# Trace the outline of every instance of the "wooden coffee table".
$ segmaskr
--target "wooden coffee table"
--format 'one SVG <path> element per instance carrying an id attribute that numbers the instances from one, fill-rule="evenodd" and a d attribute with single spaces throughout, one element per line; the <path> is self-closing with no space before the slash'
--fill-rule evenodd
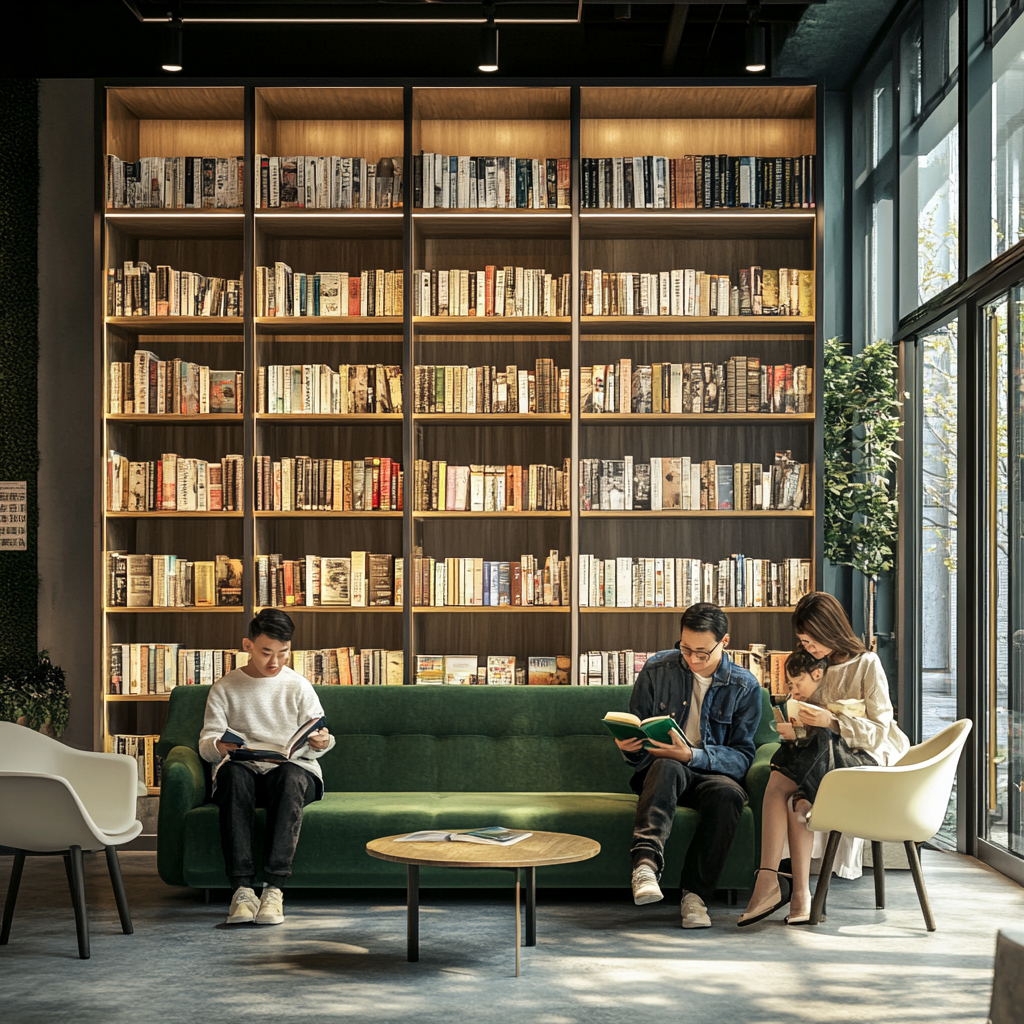
<path id="1" fill-rule="evenodd" d="M 521 887 L 520 870 L 525 870 L 526 904 L 526 928 L 525 945 L 536 946 L 536 867 L 577 862 L 592 858 L 600 852 L 600 844 L 586 837 L 550 832 L 534 832 L 530 837 L 510 847 L 456 842 L 396 842 L 401 836 L 378 838 L 366 844 L 367 853 L 375 858 L 407 865 L 407 958 L 411 963 L 419 960 L 419 870 L 421 866 L 452 868 L 476 868 L 512 870 L 515 876 L 515 925 L 516 977 L 520 975 L 520 953 L 521 935 L 520 912 Z"/>

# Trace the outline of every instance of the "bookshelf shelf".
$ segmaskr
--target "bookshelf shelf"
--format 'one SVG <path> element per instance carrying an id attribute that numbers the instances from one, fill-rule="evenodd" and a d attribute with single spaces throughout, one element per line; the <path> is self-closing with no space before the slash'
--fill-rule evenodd
<path id="1" fill-rule="evenodd" d="M 243 606 L 101 608 L 97 665 L 103 736 L 160 732 L 168 694 L 107 695 L 107 660 L 112 643 L 179 643 L 186 649 L 234 650 L 247 617 L 260 610 L 253 560 L 271 552 L 305 569 L 300 552 L 387 552 L 404 560 L 405 607 L 294 606 L 297 651 L 341 647 L 405 652 L 405 679 L 412 683 L 416 653 L 463 653 L 571 657 L 574 682 L 581 652 L 609 649 L 658 650 L 671 644 L 681 608 L 581 608 L 578 588 L 580 556 L 691 556 L 713 564 L 739 551 L 750 558 L 810 560 L 813 587 L 822 567 L 822 202 L 814 209 L 582 209 L 578 178 L 571 209 L 414 209 L 415 157 L 423 152 L 499 154 L 535 160 L 636 155 L 742 154 L 773 158 L 819 152 L 817 87 L 741 80 L 724 84 L 494 84 L 469 79 L 439 86 L 263 84 L 125 85 L 107 88 L 100 109 L 105 152 L 126 160 L 186 154 L 245 158 L 245 209 L 104 209 L 96 309 L 105 309 L 106 271 L 131 260 L 243 282 L 247 317 L 101 317 L 103 375 L 111 362 L 131 361 L 138 347 L 214 368 L 244 370 L 244 413 L 237 415 L 110 415 L 98 388 L 99 477 L 111 448 L 132 460 L 154 460 L 169 449 L 186 459 L 242 455 L 246 481 L 243 512 L 103 512 L 97 532 L 96 585 L 105 594 L 105 551 L 187 551 L 206 562 L 227 551 L 244 558 Z M 816 270 L 815 316 L 633 316 L 455 317 L 412 316 L 413 275 L 420 270 L 481 270 L 490 265 L 545 269 L 553 275 L 599 267 L 610 273 L 701 267 L 736 281 L 740 268 L 792 268 Z M 722 361 L 732 355 L 814 368 L 814 411 L 800 414 L 603 414 L 579 412 L 580 366 Z M 722 464 L 769 462 L 778 449 L 813 467 L 812 510 L 580 511 L 579 460 L 696 456 Z M 256 154 L 402 158 L 406 206 L 380 209 L 266 209 L 254 204 L 252 159 Z M 403 511 L 255 510 L 253 459 L 292 457 L 352 462 L 378 456 L 402 465 Z M 571 413 L 414 413 L 413 386 L 420 365 L 529 366 L 542 358 L 572 372 Z M 413 558 L 427 551 L 439 562 L 481 552 L 510 563 L 530 554 L 539 572 L 552 551 L 569 574 L 571 605 L 413 607 Z M 573 511 L 417 511 L 415 462 L 562 467 L 569 453 Z M 404 414 L 257 414 L 259 368 L 283 364 L 402 365 Z M 298 273 L 403 271 L 405 315 L 384 317 L 255 317 L 256 269 L 281 261 Z M 778 649 L 791 647 L 790 607 L 731 608 L 733 647 L 757 641 Z M 578 308 L 579 276 L 569 284 Z"/>
<path id="2" fill-rule="evenodd" d="M 241 335 L 244 328 L 244 321 L 242 317 L 188 317 L 184 316 L 164 317 L 136 316 L 132 317 L 105 317 L 105 323 L 109 328 L 122 332 L 138 334 L 195 335 Z"/>

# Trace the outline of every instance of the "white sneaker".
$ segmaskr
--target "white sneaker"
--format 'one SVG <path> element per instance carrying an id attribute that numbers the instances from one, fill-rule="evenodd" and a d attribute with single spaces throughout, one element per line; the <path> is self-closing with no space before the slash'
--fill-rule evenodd
<path id="1" fill-rule="evenodd" d="M 275 925 L 283 923 L 285 918 L 283 911 L 283 893 L 281 889 L 271 886 L 266 886 L 263 890 L 254 922 L 259 925 Z"/>
<path id="2" fill-rule="evenodd" d="M 253 889 L 249 887 L 239 887 L 233 894 L 228 915 L 225 922 L 230 925 L 254 923 L 259 907 L 259 901 Z"/>
<path id="3" fill-rule="evenodd" d="M 650 866 L 642 865 L 634 869 L 632 877 L 632 889 L 635 905 L 643 905 L 659 901 L 664 898 L 656 874 Z"/>
<path id="4" fill-rule="evenodd" d="M 682 897 L 681 906 L 682 928 L 687 929 L 705 928 L 710 927 L 712 923 L 703 900 L 696 893 L 688 892 Z"/>

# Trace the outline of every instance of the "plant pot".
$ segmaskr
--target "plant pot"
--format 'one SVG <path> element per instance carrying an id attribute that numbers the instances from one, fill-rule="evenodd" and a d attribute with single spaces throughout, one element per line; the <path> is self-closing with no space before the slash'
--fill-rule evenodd
<path id="1" fill-rule="evenodd" d="M 52 738 L 56 738 L 56 734 L 49 719 L 40 725 L 38 731 L 42 734 Z M 28 727 L 28 723 L 27 716 L 22 716 L 17 719 L 17 724 Z"/>

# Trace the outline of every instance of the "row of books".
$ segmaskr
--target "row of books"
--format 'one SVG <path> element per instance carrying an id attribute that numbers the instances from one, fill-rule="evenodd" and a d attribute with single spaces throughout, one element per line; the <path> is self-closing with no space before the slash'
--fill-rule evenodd
<path id="1" fill-rule="evenodd" d="M 561 468 L 536 463 L 528 466 L 475 464 L 467 466 L 453 465 L 443 460 L 417 460 L 414 469 L 415 507 L 417 511 L 468 511 L 475 512 L 566 511 L 570 509 L 569 481 L 571 477 L 570 460 L 567 456 Z"/>
<path id="2" fill-rule="evenodd" d="M 712 602 L 724 607 L 785 607 L 794 605 L 811 589 L 811 559 L 787 558 L 780 562 L 734 554 L 717 562 L 702 562 L 699 558 L 649 557 L 621 557 L 605 559 L 581 553 L 579 569 L 580 607 L 649 608 L 653 607 L 684 608 L 701 601 Z"/>
<path id="3" fill-rule="evenodd" d="M 367 269 L 358 273 L 320 271 L 313 274 L 295 271 L 279 260 L 271 267 L 257 266 L 255 276 L 255 315 L 261 317 L 305 317 L 340 316 L 365 317 L 402 316 L 404 308 L 404 270 Z"/>
<path id="4" fill-rule="evenodd" d="M 136 759 L 139 782 L 149 788 L 160 787 L 162 776 L 162 759 L 155 754 L 155 744 L 160 739 L 159 735 L 112 734 L 109 738 L 111 753 L 126 755 Z"/>
<path id="5" fill-rule="evenodd" d="M 316 458 L 301 455 L 274 460 L 269 456 L 255 456 L 255 497 L 256 511 L 398 511 L 403 509 L 404 476 L 400 463 L 387 457 L 368 457 L 356 460 Z"/>
<path id="6" fill-rule="evenodd" d="M 772 269 L 753 266 L 738 270 L 736 284 L 728 274 L 711 274 L 691 269 L 674 269 L 649 273 L 605 271 L 598 269 L 580 271 L 580 315 L 611 316 L 814 316 L 815 288 L 814 271 L 788 268 Z"/>
<path id="7" fill-rule="evenodd" d="M 291 667 L 315 685 L 402 685 L 404 680 L 404 652 L 400 650 L 345 647 L 316 650 L 292 651 Z"/>
<path id="8" fill-rule="evenodd" d="M 581 207 L 585 209 L 604 208 L 671 209 L 702 208 L 815 208 L 814 155 L 782 157 L 734 156 L 722 155 L 686 155 L 679 158 L 652 156 L 585 158 L 581 160 Z"/>
<path id="9" fill-rule="evenodd" d="M 549 358 L 537 358 L 532 371 L 511 365 L 502 370 L 494 366 L 417 365 L 415 369 L 414 390 L 414 412 L 418 414 L 532 414 L 569 413 L 569 368 L 561 369 Z"/>
<path id="10" fill-rule="evenodd" d="M 578 665 L 579 685 L 633 685 L 647 660 L 659 652 L 639 652 L 631 650 L 616 651 L 589 651 L 582 654 Z M 772 695 L 789 693 L 785 681 L 785 664 L 790 652 L 769 650 L 765 644 L 751 643 L 746 651 L 729 649 L 728 655 L 736 665 L 751 672 L 760 685 L 770 690 Z"/>
<path id="11" fill-rule="evenodd" d="M 242 560 L 218 554 L 213 561 L 191 561 L 172 555 L 131 554 L 110 550 L 107 554 L 107 607 L 193 607 L 242 606 Z"/>
<path id="12" fill-rule="evenodd" d="M 107 209 L 144 208 L 185 209 L 203 208 L 240 209 L 243 205 L 244 183 L 244 157 L 157 156 L 143 157 L 135 161 L 125 161 L 109 153 L 106 157 L 106 184 L 105 205 Z"/>
<path id="13" fill-rule="evenodd" d="M 249 656 L 248 652 L 231 649 L 200 649 L 186 648 L 178 643 L 112 643 L 109 648 L 107 693 L 115 695 L 165 694 L 178 685 L 209 685 L 228 672 L 248 664 Z"/>
<path id="14" fill-rule="evenodd" d="M 207 277 L 195 272 L 178 270 L 166 265 L 158 265 L 154 270 L 146 261 L 125 261 L 121 267 L 109 268 L 107 272 L 106 303 L 107 315 L 113 317 L 138 316 L 177 316 L 238 317 L 242 315 L 243 303 L 241 279 L 227 279 L 213 276 Z"/>
<path id="15" fill-rule="evenodd" d="M 489 561 L 481 558 L 455 557 L 436 559 L 420 555 L 413 557 L 413 602 L 415 606 L 557 606 L 570 604 L 570 561 L 568 557 L 560 559 L 558 551 L 551 549 L 542 566 L 534 555 L 523 555 L 519 561 Z"/>
<path id="16" fill-rule="evenodd" d="M 581 412 L 585 414 L 620 413 L 647 414 L 702 414 L 725 413 L 796 414 L 814 411 L 813 397 L 814 373 L 811 366 L 786 364 L 770 365 L 753 356 L 731 356 L 723 363 L 656 363 L 633 366 L 631 358 L 623 358 L 613 363 L 586 365 L 580 367 Z"/>
<path id="17" fill-rule="evenodd" d="M 348 557 L 330 557 L 308 555 L 295 559 L 286 559 L 280 553 L 256 556 L 257 605 L 278 607 L 313 606 L 373 607 L 401 606 L 403 602 L 403 558 L 389 554 L 354 551 Z"/>
<path id="18" fill-rule="evenodd" d="M 570 659 L 566 656 L 528 656 L 525 665 L 517 665 L 516 656 L 438 655 L 416 655 L 414 663 L 414 683 L 418 685 L 565 685 L 569 683 Z"/>
<path id="19" fill-rule="evenodd" d="M 254 204 L 255 208 L 360 209 L 375 209 L 401 207 L 403 203 L 403 156 L 383 157 L 377 162 L 360 157 L 295 155 L 291 156 L 271 156 L 256 153 Z"/>
<path id="20" fill-rule="evenodd" d="M 656 457 L 645 463 L 628 456 L 620 460 L 580 459 L 580 507 L 582 511 L 647 510 L 653 511 L 692 510 L 746 511 L 759 510 L 793 511 L 811 507 L 810 465 L 793 461 L 790 450 L 776 451 L 772 465 L 743 462 L 719 464 L 714 460 L 699 460 L 688 457 Z"/>
<path id="21" fill-rule="evenodd" d="M 153 352 L 137 348 L 131 362 L 111 362 L 108 371 L 108 413 L 114 414 L 155 415 L 172 414 L 189 415 L 242 413 L 244 371 L 238 370 L 219 370 L 178 358 L 163 361 Z"/>
<path id="22" fill-rule="evenodd" d="M 488 265 L 482 270 L 418 270 L 413 272 L 413 316 L 490 317 L 568 317 L 571 313 L 570 273 L 555 274 L 539 268 Z"/>
<path id="23" fill-rule="evenodd" d="M 133 462 L 117 451 L 109 450 L 106 456 L 107 512 L 142 512 L 165 511 L 189 512 L 242 511 L 244 503 L 244 461 L 242 455 L 227 455 L 217 462 L 182 457 L 174 453 L 163 453 L 159 460 Z"/>
<path id="24" fill-rule="evenodd" d="M 256 408 L 258 414 L 356 414 L 401 413 L 403 409 L 402 385 L 403 379 L 401 366 L 378 364 L 341 364 L 336 371 L 324 364 L 273 364 L 260 367 L 257 374 Z"/>
<path id="25" fill-rule="evenodd" d="M 414 157 L 414 208 L 476 209 L 568 209 L 570 205 L 570 160 L 566 158 L 550 158 L 536 159 L 507 156 L 463 156 L 424 152 Z"/>

